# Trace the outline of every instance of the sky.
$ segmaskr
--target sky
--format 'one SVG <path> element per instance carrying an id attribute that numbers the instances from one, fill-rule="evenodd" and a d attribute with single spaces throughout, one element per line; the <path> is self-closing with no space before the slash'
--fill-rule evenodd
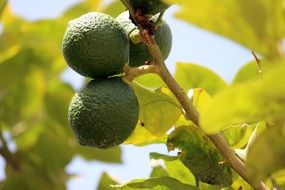
<path id="1" fill-rule="evenodd" d="M 179 7 L 173 5 L 165 14 L 164 18 L 170 26 L 173 36 L 173 44 L 171 52 L 166 61 L 167 66 L 172 73 L 175 71 L 175 64 L 177 61 L 201 64 L 211 69 L 217 73 L 228 82 L 230 82 L 239 68 L 248 61 L 253 59 L 250 51 L 235 43 L 227 39 L 200 29 L 180 20 L 175 19 L 172 15 Z M 97 184 L 102 171 L 106 171 L 123 182 L 136 178 L 141 178 L 148 177 L 151 170 L 149 159 L 149 152 L 159 152 L 167 155 L 167 150 L 165 145 L 154 145 L 143 147 L 137 147 L 129 145 L 122 146 L 123 154 L 123 164 L 104 164 L 103 162 L 93 161 L 88 162 L 79 157 L 75 157 L 66 169 L 71 174 L 77 173 L 77 176 L 68 181 L 67 185 L 69 190 L 76 190 L 80 189 L 89 190 L 94 190 Z M 56 18 L 68 7 L 78 2 L 78 0 L 59 0 L 55 1 L 41 0 L 10 0 L 10 2 L 13 12 L 18 15 L 30 20 L 35 20 L 43 18 Z M 82 85 L 82 77 L 71 70 L 67 70 L 62 74 L 62 79 L 72 84 L 77 89 Z M 0 170 L 0 177 L 5 174 Z M 0 159 L 0 162 L 3 167 L 3 160 Z"/>

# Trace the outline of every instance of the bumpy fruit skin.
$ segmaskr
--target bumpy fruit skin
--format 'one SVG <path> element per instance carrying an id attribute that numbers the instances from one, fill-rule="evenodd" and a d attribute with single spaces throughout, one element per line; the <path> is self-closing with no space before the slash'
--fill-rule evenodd
<path id="1" fill-rule="evenodd" d="M 113 147 L 122 143 L 127 139 L 135 128 L 138 120 L 139 110 L 138 100 L 132 88 L 119 77 L 113 77 L 115 78 L 99 79 L 92 80 L 77 93 L 76 93 L 71 102 L 68 113 L 68 117 L 69 123 L 76 137 L 81 145 L 95 147 L 104 149 Z"/>
<path id="2" fill-rule="evenodd" d="M 139 9 L 141 10 L 143 14 L 152 14 L 152 15 L 156 14 L 160 12 L 164 12 L 168 7 L 167 3 L 166 5 L 162 0 L 130 0 L 130 2 L 134 8 L 135 10 Z"/>
<path id="3" fill-rule="evenodd" d="M 171 50 L 172 44 L 172 35 L 171 30 L 168 24 L 164 21 L 162 21 L 162 22 L 157 29 L 154 36 L 156 42 L 161 52 L 164 59 L 165 60 L 168 56 Z M 146 61 L 150 61 L 151 60 L 151 56 L 147 47 L 143 42 L 140 42 L 136 44 L 134 43 L 130 40 L 130 56 L 129 65 L 133 67 L 141 66 L 141 65 L 145 64 Z M 130 35 L 133 31 L 137 29 L 137 27 L 131 22 L 129 12 L 126 11 L 119 15 L 115 20 L 124 28 L 127 35 Z"/>
<path id="4" fill-rule="evenodd" d="M 129 41 L 122 27 L 110 16 L 102 13 L 95 12 L 91 12 L 81 16 L 78 18 L 70 21 L 64 35 L 62 44 L 63 54 L 66 61 L 70 67 L 80 74 L 87 77 L 96 78 L 111 76 L 122 72 L 124 64 L 128 63 L 129 53 Z"/>

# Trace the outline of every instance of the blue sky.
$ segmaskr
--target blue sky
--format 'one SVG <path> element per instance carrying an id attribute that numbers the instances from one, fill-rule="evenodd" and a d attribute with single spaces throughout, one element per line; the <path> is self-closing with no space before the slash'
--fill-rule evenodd
<path id="1" fill-rule="evenodd" d="M 190 62 L 200 64 L 212 69 L 225 79 L 229 83 L 237 71 L 242 65 L 253 58 L 250 51 L 229 40 L 202 30 L 188 24 L 182 21 L 176 20 L 172 15 L 174 11 L 178 9 L 178 6 L 172 6 L 164 16 L 172 30 L 173 36 L 173 45 L 171 53 L 166 62 L 169 69 L 173 73 L 175 69 L 175 62 L 179 61 L 186 62 Z M 124 181 L 136 178 L 140 178 L 147 177 L 151 169 L 149 162 L 149 152 L 154 152 L 167 153 L 166 147 L 162 145 L 154 145 L 145 147 L 123 146 L 123 159 L 124 163 L 122 165 L 112 164 L 105 164 L 97 161 L 87 162 L 77 156 L 67 168 L 67 172 L 79 174 L 68 182 L 68 190 L 74 190 L 82 189 L 87 190 L 94 189 L 98 181 L 100 175 L 102 171 L 106 171 Z M 12 6 L 12 10 L 17 14 L 31 20 L 46 18 L 56 18 L 69 6 L 75 4 L 79 0 L 59 0 L 55 1 L 41 0 L 9 0 Z M 81 77 L 73 71 L 69 70 L 63 74 L 63 79 L 71 83 L 77 88 L 81 86 Z"/>

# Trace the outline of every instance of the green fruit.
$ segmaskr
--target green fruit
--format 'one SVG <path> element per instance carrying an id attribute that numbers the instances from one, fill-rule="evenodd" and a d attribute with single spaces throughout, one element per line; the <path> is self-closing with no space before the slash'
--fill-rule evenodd
<path id="1" fill-rule="evenodd" d="M 69 66 L 83 76 L 94 78 L 106 77 L 121 73 L 124 65 L 128 62 L 129 54 L 129 44 L 128 37 L 125 35 L 124 30 L 111 16 L 101 13 L 91 12 L 81 16 L 78 18 L 70 21 L 64 35 L 62 44 L 63 54 L 65 59 Z"/>
<path id="2" fill-rule="evenodd" d="M 167 141 L 168 150 L 170 151 L 178 147 L 181 151 L 178 155 L 178 157 L 181 161 L 191 172 L 195 176 L 197 180 L 213 185 L 218 185 L 224 187 L 232 185 L 232 173 L 230 168 L 227 163 L 223 163 L 223 159 L 217 151 L 212 143 L 197 129 L 193 126 L 180 126 L 170 134 Z"/>
<path id="3" fill-rule="evenodd" d="M 139 9 L 141 10 L 143 14 L 150 14 L 154 15 L 160 12 L 164 12 L 168 7 L 167 3 L 166 5 L 162 0 L 130 0 L 131 5 L 133 6 L 135 10 Z"/>
<path id="4" fill-rule="evenodd" d="M 162 22 L 158 27 L 155 33 L 154 37 L 157 44 L 160 49 L 162 55 L 164 59 L 165 60 L 168 56 L 171 50 L 172 44 L 172 36 L 170 28 L 168 24 L 164 21 L 162 21 Z M 151 56 L 147 47 L 143 42 L 135 43 L 131 40 L 130 41 L 130 56 L 129 65 L 133 67 L 144 65 L 146 61 L 151 61 Z M 135 26 L 130 19 L 130 15 L 129 15 L 128 11 L 121 13 L 115 20 L 125 29 L 125 31 L 128 36 L 129 36 L 137 30 L 138 30 L 136 26 Z M 157 18 L 155 15 L 153 18 L 155 21 Z"/>
<path id="5" fill-rule="evenodd" d="M 138 100 L 132 88 L 119 77 L 113 77 L 115 78 L 99 79 L 92 80 L 77 93 L 76 93 L 71 102 L 68 113 L 68 117 L 69 123 L 78 140 L 81 145 L 102 148 L 109 148 L 123 143 L 130 135 L 135 128 L 138 120 L 139 110 Z"/>

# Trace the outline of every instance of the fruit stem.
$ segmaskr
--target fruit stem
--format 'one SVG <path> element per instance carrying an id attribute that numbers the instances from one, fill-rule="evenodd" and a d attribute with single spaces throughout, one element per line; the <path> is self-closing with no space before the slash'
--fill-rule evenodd
<path id="1" fill-rule="evenodd" d="M 149 73 L 154 73 L 158 74 L 159 73 L 158 68 L 156 65 L 152 65 L 153 64 L 149 65 L 145 65 L 137 67 L 129 67 L 129 65 L 125 65 L 124 70 L 123 68 L 125 75 L 124 77 L 129 81 L 131 81 L 137 77 L 141 75 L 143 75 Z"/>
<path id="2" fill-rule="evenodd" d="M 136 22 L 139 29 L 142 40 L 147 46 L 150 53 L 154 60 L 154 64 L 157 66 L 159 74 L 162 79 L 175 96 L 179 102 L 186 113 L 186 117 L 192 121 L 196 125 L 201 129 L 199 125 L 199 114 L 198 112 L 190 100 L 185 92 L 176 81 L 171 74 L 165 65 L 164 60 L 159 48 L 156 43 L 152 35 L 139 24 L 136 20 L 134 15 L 134 10 L 128 0 L 121 0 L 126 7 L 129 11 L 134 21 Z M 223 157 L 230 165 L 232 169 L 236 171 L 243 179 L 255 189 L 260 190 L 268 190 L 265 184 L 261 182 L 257 185 L 252 181 L 249 178 L 247 174 L 247 170 L 246 166 L 229 146 L 224 138 L 221 134 L 216 134 L 212 135 L 206 135 L 209 139 L 215 146 L 219 152 Z"/>

